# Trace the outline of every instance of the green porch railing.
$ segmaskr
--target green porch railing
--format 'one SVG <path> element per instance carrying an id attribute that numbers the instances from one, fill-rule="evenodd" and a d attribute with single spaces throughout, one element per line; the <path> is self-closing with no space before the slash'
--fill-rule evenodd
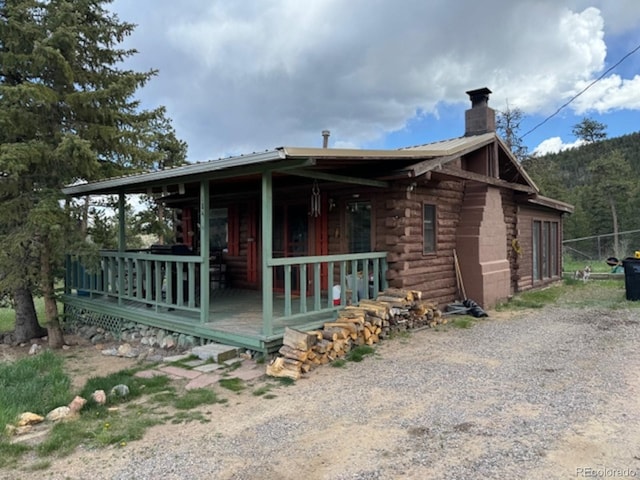
<path id="1" fill-rule="evenodd" d="M 274 320 L 281 324 L 285 321 L 305 317 L 311 314 L 329 313 L 347 304 L 347 295 L 349 291 L 353 303 L 376 296 L 378 292 L 387 288 L 386 274 L 387 270 L 386 252 L 370 252 L 368 253 L 299 257 L 273 258 L 267 262 L 268 275 L 274 275 L 280 281 L 284 303 L 282 315 L 278 315 L 274 312 L 263 311 L 263 332 L 267 337 L 273 334 Z M 333 297 L 339 292 L 338 299 Z"/>
<path id="2" fill-rule="evenodd" d="M 116 298 L 120 305 L 128 301 L 140 302 L 157 309 L 161 307 L 184 311 L 200 312 L 199 297 L 199 269 L 203 262 L 199 255 L 162 255 L 140 252 L 101 251 L 98 258 L 67 255 L 66 262 L 65 293 L 70 294 L 74 289 L 79 296 L 105 296 Z"/>
<path id="3" fill-rule="evenodd" d="M 277 296 L 283 299 L 262 312 L 262 332 L 265 337 L 272 337 L 274 333 L 274 320 L 278 326 L 302 324 L 314 315 L 329 314 L 346 305 L 349 299 L 355 304 L 360 300 L 376 296 L 378 292 L 387 288 L 386 274 L 387 270 L 386 252 L 280 258 L 272 258 L 267 263 L 267 271 L 263 273 L 277 279 L 275 291 L 262 292 L 271 297 Z M 199 255 L 171 255 L 134 252 L 102 251 L 98 258 L 67 255 L 65 283 L 65 295 L 75 292 L 78 296 L 109 297 L 117 300 L 118 305 L 134 304 L 180 311 L 201 313 L 199 270 L 204 262 Z M 208 306 L 204 321 L 215 322 L 215 318 L 209 318 Z"/>

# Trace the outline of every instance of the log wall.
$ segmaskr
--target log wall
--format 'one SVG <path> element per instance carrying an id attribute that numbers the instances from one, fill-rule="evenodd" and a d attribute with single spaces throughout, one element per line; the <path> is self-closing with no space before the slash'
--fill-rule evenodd
<path id="1" fill-rule="evenodd" d="M 411 191 L 404 185 L 399 185 L 378 203 L 375 250 L 388 251 L 388 279 L 390 287 L 422 291 L 425 298 L 439 305 L 449 303 L 456 298 L 457 291 L 455 271 L 452 253 L 456 242 L 456 233 L 463 196 L 463 182 L 448 181 L 444 182 L 429 181 L 415 186 Z M 423 254 L 423 204 L 436 204 L 436 252 Z"/>
<path id="2" fill-rule="evenodd" d="M 561 277 L 556 277 L 533 281 L 533 224 L 534 220 L 547 221 L 555 221 L 559 222 L 560 233 L 562 230 L 562 222 L 558 215 L 545 210 L 526 206 L 520 206 L 518 210 L 518 234 L 521 250 L 519 276 L 519 291 L 523 291 L 543 286 L 557 281 Z M 561 248 L 559 248 L 559 254 L 561 257 Z M 562 238 L 560 236 L 560 246 Z"/>
<path id="3" fill-rule="evenodd" d="M 522 260 L 521 254 L 519 254 L 521 241 L 519 232 L 518 217 L 518 207 L 515 202 L 513 196 L 513 192 L 505 189 L 501 191 L 502 197 L 502 203 L 507 235 L 506 237 L 507 249 L 507 258 L 509 262 L 510 272 L 510 290 L 512 294 L 517 293 L 520 289 L 520 268 Z"/>

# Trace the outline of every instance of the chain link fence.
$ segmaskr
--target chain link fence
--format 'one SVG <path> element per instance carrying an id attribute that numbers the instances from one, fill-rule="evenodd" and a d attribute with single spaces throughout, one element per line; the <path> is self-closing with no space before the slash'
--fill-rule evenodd
<path id="1" fill-rule="evenodd" d="M 629 230 L 631 231 L 619 232 L 616 237 L 614 233 L 566 240 L 563 241 L 563 260 L 582 262 L 605 262 L 608 258 L 613 257 L 621 260 L 627 257 L 633 257 L 636 251 L 640 251 L 640 230 Z"/>

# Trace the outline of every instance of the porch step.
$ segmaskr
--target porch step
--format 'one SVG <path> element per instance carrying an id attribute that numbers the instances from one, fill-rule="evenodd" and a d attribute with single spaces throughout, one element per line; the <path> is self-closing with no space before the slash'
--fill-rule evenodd
<path id="1" fill-rule="evenodd" d="M 202 360 L 207 360 L 212 359 L 217 363 L 222 363 L 228 360 L 238 357 L 238 348 L 231 346 L 218 343 L 211 343 L 206 345 L 193 347 L 191 350 L 192 354 L 197 356 Z"/>

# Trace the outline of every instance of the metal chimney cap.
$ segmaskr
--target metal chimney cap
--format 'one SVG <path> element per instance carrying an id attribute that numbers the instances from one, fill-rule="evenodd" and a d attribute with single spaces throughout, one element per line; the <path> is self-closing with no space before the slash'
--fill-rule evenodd
<path id="1" fill-rule="evenodd" d="M 485 105 L 488 103 L 489 95 L 493 92 L 486 87 L 478 89 L 470 90 L 465 93 L 469 96 L 472 103 L 472 107 L 483 105 Z"/>

